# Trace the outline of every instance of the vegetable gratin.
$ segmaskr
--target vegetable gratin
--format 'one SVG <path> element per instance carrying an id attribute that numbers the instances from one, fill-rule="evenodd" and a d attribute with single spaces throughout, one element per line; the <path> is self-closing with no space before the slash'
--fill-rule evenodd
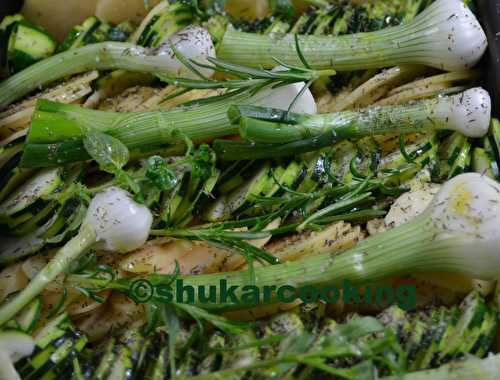
<path id="1" fill-rule="evenodd" d="M 269 379 L 430 380 L 500 379 L 500 123 L 492 110 L 495 97 L 483 64 L 489 45 L 474 1 L 448 0 L 307 0 L 91 1 L 85 6 L 55 1 L 28 0 L 21 12 L 0 19 L 0 380 Z"/>

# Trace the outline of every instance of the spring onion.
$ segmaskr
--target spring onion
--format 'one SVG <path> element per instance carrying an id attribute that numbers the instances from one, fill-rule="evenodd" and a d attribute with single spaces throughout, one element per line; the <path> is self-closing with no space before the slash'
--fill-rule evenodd
<path id="1" fill-rule="evenodd" d="M 68 268 L 71 263 L 91 248 L 98 248 L 107 249 L 119 252 L 126 252 L 136 249 L 144 244 L 148 237 L 152 222 L 152 215 L 148 208 L 133 201 L 125 190 L 112 187 L 105 191 L 95 196 L 90 203 L 87 214 L 78 234 L 56 253 L 53 259 L 36 275 L 25 289 L 18 294 L 9 302 L 0 307 L 0 326 L 9 320 L 35 297 L 43 291 L 45 287 Z"/>
<path id="2" fill-rule="evenodd" d="M 457 131 L 468 137 L 483 137 L 488 131 L 491 114 L 491 100 L 489 94 L 481 88 L 473 88 L 462 93 L 448 97 L 441 97 L 412 104 L 399 106 L 374 107 L 356 111 L 346 111 L 332 114 L 304 115 L 280 112 L 276 110 L 247 106 L 232 106 L 228 113 L 232 122 L 239 124 L 241 136 L 249 140 L 248 142 L 234 141 L 217 141 L 214 146 L 223 159 L 261 158 L 292 155 L 306 152 L 321 148 L 343 139 L 395 133 L 408 133 L 444 129 Z"/>
<path id="3" fill-rule="evenodd" d="M 500 183 L 476 173 L 468 173 L 456 177 L 445 184 L 426 210 L 410 222 L 362 241 L 355 247 L 343 253 L 323 253 L 293 262 L 264 267 L 255 268 L 253 282 L 247 271 L 182 277 L 184 285 L 219 285 L 221 280 L 227 280 L 227 287 L 237 286 L 241 295 L 242 286 L 254 284 L 259 287 L 288 285 L 299 287 L 310 285 L 316 286 L 339 285 L 347 278 L 353 284 L 372 283 L 383 278 L 423 272 L 431 272 L 438 268 L 443 272 L 461 274 L 479 279 L 489 280 L 498 278 L 500 234 L 498 228 L 500 213 Z M 218 305 L 202 305 L 216 310 L 239 306 L 234 304 Z"/>
<path id="4" fill-rule="evenodd" d="M 132 156 L 140 156 L 159 151 L 164 152 L 173 147 L 179 147 L 179 138 L 174 137 L 176 131 L 196 142 L 206 141 L 217 137 L 238 134 L 238 127 L 231 124 L 226 113 L 231 104 L 255 104 L 287 109 L 291 106 L 292 111 L 314 114 L 316 110 L 314 99 L 309 89 L 305 88 L 303 83 L 299 82 L 276 88 L 266 88 L 254 95 L 249 91 L 240 92 L 228 98 L 223 97 L 217 101 L 207 104 L 178 108 L 163 112 L 129 113 L 116 113 L 91 110 L 76 106 L 44 101 L 38 102 L 25 148 L 22 165 L 28 167 L 45 167 L 89 159 L 82 142 L 83 133 L 82 127 L 93 128 L 111 135 L 126 145 Z"/>
<path id="5" fill-rule="evenodd" d="M 500 355 L 493 355 L 481 360 L 475 357 L 471 357 L 465 360 L 444 365 L 438 368 L 415 372 L 406 374 L 402 376 L 383 377 L 382 380 L 425 380 L 429 379 L 436 380 L 468 380 L 475 378 L 485 380 L 496 380 L 500 371 Z"/>
<path id="6" fill-rule="evenodd" d="M 263 66 L 267 68 L 276 66 L 276 59 L 289 65 L 302 65 L 302 60 L 297 53 L 298 44 L 304 58 L 312 68 L 320 69 L 333 68 L 338 71 L 348 71 L 388 67 L 406 64 L 421 64 L 449 71 L 471 68 L 480 60 L 487 47 L 486 36 L 475 16 L 461 0 L 438 0 L 409 23 L 373 32 L 348 35 L 336 37 L 326 36 L 299 36 L 297 45 L 293 34 L 285 34 L 261 35 L 230 30 L 226 32 L 217 52 L 219 58 L 226 61 L 257 67 Z"/>
<path id="7" fill-rule="evenodd" d="M 206 63 L 206 58 L 215 56 L 213 42 L 208 32 L 200 27 L 190 26 L 179 31 L 170 37 L 156 49 L 144 48 L 134 44 L 124 43 L 106 42 L 90 45 L 58 54 L 35 64 L 2 82 L 0 86 L 0 109 L 5 107 L 36 89 L 54 81 L 71 75 L 95 69 L 100 70 L 122 69 L 132 71 L 165 73 L 178 76 L 191 76 L 195 75 L 177 58 L 177 52 L 186 58 Z M 199 68 L 198 73 L 204 76 L 210 76 L 213 72 L 209 69 Z"/>

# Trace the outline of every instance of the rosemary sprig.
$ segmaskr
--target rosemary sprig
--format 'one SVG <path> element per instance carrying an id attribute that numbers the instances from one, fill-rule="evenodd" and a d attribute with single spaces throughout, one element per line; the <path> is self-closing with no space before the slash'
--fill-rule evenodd
<path id="1" fill-rule="evenodd" d="M 248 90 L 255 93 L 264 88 L 270 86 L 274 88 L 300 82 L 312 82 L 322 77 L 335 75 L 335 70 L 315 70 L 305 66 L 303 67 L 293 66 L 279 62 L 282 66 L 281 70 L 270 70 L 248 67 L 240 65 L 228 63 L 214 58 L 207 58 L 211 65 L 183 59 L 183 63 L 194 70 L 196 70 L 193 65 L 209 69 L 225 75 L 231 79 L 221 80 L 211 79 L 207 78 L 203 79 L 195 79 L 181 78 L 163 74 L 157 74 L 158 78 L 164 82 L 174 86 L 186 89 L 211 89 Z"/>

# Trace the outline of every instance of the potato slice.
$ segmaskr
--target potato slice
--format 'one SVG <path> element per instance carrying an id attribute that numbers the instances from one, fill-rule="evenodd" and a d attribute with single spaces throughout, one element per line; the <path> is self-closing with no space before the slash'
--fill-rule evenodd
<path id="1" fill-rule="evenodd" d="M 94 13 L 97 0 L 25 0 L 22 12 L 24 16 L 32 22 L 43 27 L 59 41 L 63 40 L 72 27 L 79 24 Z M 126 0 L 120 0 L 121 3 L 126 4 Z"/>
<path id="2" fill-rule="evenodd" d="M 0 272 L 0 303 L 9 295 L 22 289 L 27 286 L 28 282 L 28 278 L 25 274 L 20 263 L 7 267 Z"/>
<path id="3" fill-rule="evenodd" d="M 105 21 L 117 24 L 126 21 L 132 21 L 139 24 L 149 11 L 150 11 L 152 7 L 159 3 L 160 0 L 150 0 L 146 1 L 142 0 L 97 0 L 95 11 L 95 15 L 99 18 Z"/>

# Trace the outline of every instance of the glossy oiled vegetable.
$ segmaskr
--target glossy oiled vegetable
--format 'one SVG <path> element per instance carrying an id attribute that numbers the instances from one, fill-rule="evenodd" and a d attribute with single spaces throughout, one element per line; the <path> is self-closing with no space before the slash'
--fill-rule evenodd
<path id="1" fill-rule="evenodd" d="M 117 188 L 109 188 L 106 192 L 96 195 L 90 204 L 84 221 L 77 236 L 71 240 L 62 248 L 58 252 L 47 266 L 40 271 L 35 278 L 31 280 L 27 287 L 6 304 L 0 307 L 0 326 L 9 320 L 36 296 L 42 292 L 47 285 L 51 282 L 91 247 L 100 247 L 111 250 L 126 252 L 142 246 L 148 238 L 152 222 L 152 215 L 147 208 L 134 202 L 124 190 Z"/>
<path id="2" fill-rule="evenodd" d="M 475 16 L 461 0 L 438 0 L 409 23 L 375 32 L 336 37 L 322 36 L 300 36 L 296 42 L 292 34 L 263 36 L 231 30 L 227 31 L 221 44 L 218 49 L 218 57 L 231 62 L 259 67 L 272 67 L 276 65 L 275 59 L 293 65 L 301 65 L 302 58 L 297 53 L 298 45 L 305 60 L 313 67 L 319 69 L 333 68 L 338 71 L 348 71 L 373 68 L 379 68 L 405 64 L 422 64 L 446 70 L 458 70 L 474 66 L 483 55 L 487 47 L 486 36 Z"/>
<path id="3" fill-rule="evenodd" d="M 102 70 L 121 69 L 143 72 L 164 73 L 176 76 L 183 75 L 193 75 L 176 57 L 176 51 L 189 59 L 206 62 L 207 58 L 215 56 L 214 47 L 210 36 L 206 30 L 200 27 L 190 26 L 166 39 L 163 45 L 156 49 L 146 49 L 131 43 L 100 43 L 60 53 L 34 65 L 0 83 L 0 108 L 4 108 L 33 90 L 65 76 L 79 73 L 94 69 Z M 212 72 L 208 70 L 200 69 L 205 75 L 210 76 Z"/>

